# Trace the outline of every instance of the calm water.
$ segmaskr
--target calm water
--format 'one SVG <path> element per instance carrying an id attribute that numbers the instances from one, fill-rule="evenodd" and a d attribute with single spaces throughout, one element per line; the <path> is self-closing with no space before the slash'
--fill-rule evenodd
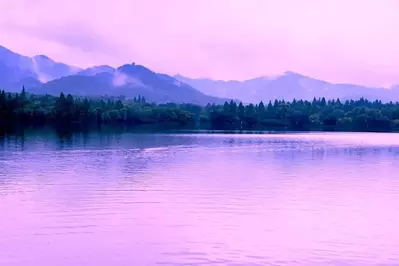
<path id="1" fill-rule="evenodd" d="M 282 134 L 278 135 L 180 134 L 102 134 L 74 135 L 61 139 L 49 132 L 0 139 L 0 265 L 11 266 L 56 265 L 60 266 L 83 265 L 91 266 L 148 265 L 399 265 L 399 134 Z"/>

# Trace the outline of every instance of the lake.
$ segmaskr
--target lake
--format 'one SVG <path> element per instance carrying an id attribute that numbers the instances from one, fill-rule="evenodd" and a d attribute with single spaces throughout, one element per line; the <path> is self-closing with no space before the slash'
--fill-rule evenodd
<path id="1" fill-rule="evenodd" d="M 22 136 L 0 137 L 0 265 L 15 266 L 55 265 L 60 266 L 83 265 L 88 266 L 143 265 L 399 265 L 399 134 L 365 133 L 212 134 L 176 133 L 170 134 L 94 133 L 60 136 L 50 131 L 26 133 Z"/>

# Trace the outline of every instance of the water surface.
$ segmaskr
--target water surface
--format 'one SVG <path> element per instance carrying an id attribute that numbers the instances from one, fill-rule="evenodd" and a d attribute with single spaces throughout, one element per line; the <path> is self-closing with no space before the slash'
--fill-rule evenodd
<path id="1" fill-rule="evenodd" d="M 294 134 L 110 134 L 77 134 L 61 137 L 48 132 L 0 139 L 0 265 L 14 266 L 31 265 L 85 265 L 89 266 L 112 265 L 399 265 L 399 134 L 340 133 Z"/>

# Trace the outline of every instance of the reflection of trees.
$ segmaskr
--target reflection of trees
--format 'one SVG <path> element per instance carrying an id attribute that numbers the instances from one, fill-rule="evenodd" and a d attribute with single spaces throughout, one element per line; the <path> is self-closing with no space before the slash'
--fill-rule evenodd
<path id="1" fill-rule="evenodd" d="M 6 137 L 1 135 L 0 136 L 0 150 L 4 150 L 5 146 L 4 148 L 5 144 L 5 141 Z"/>
<path id="2" fill-rule="evenodd" d="M 61 149 L 65 148 L 66 147 L 72 147 L 72 138 L 74 134 L 74 130 L 68 127 L 62 127 L 59 126 L 55 128 L 56 135 L 58 139 L 58 144 L 57 146 Z"/>

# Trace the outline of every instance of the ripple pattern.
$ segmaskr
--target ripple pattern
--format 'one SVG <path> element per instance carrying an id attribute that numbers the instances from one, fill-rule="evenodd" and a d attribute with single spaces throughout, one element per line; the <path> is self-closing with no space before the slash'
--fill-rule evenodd
<path id="1" fill-rule="evenodd" d="M 87 136 L 76 135 L 66 144 L 53 136 L 36 134 L 0 140 L 0 265 L 15 266 L 36 265 L 230 265 L 399 265 L 399 136 L 395 134 L 240 134 L 135 134 L 103 135 L 94 133 Z"/>

